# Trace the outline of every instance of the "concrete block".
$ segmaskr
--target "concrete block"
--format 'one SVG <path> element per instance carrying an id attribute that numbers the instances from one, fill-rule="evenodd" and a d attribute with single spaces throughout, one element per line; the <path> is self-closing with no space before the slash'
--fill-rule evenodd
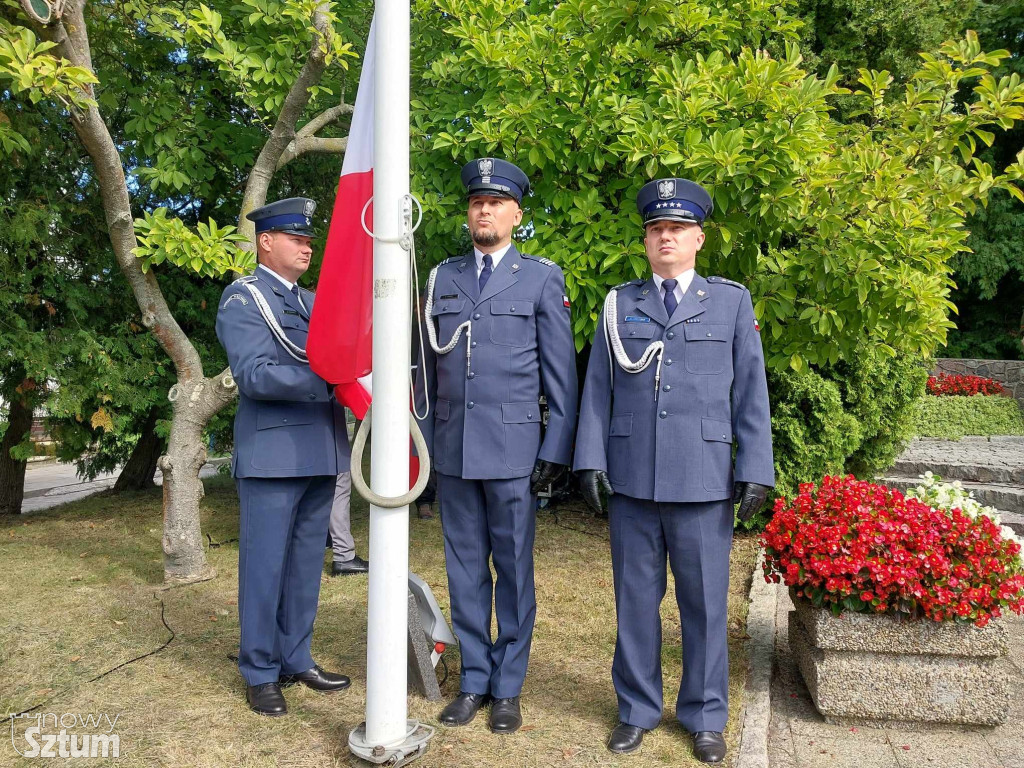
<path id="1" fill-rule="evenodd" d="M 802 600 L 795 600 L 798 609 L 789 613 L 789 644 L 817 709 L 829 722 L 882 726 L 946 723 L 995 726 L 1006 721 L 1009 709 L 1013 670 L 1005 654 L 1008 649 L 1005 630 L 997 621 L 983 629 L 947 623 L 898 621 L 892 617 L 847 613 L 837 619 L 825 610 L 815 609 Z"/>
<path id="2" fill-rule="evenodd" d="M 905 620 L 892 615 L 845 612 L 837 618 L 829 611 L 813 607 L 807 600 L 798 598 L 790 592 L 798 616 L 805 629 L 812 644 L 817 648 L 836 651 L 863 651 L 898 654 L 927 654 L 990 658 L 1004 656 L 1010 651 L 1005 628 L 1001 622 L 994 621 L 984 628 L 947 622 Z"/>

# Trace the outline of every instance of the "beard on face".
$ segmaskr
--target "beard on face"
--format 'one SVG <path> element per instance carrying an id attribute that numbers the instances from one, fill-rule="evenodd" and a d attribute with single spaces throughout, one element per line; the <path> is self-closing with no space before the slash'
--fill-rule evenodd
<path id="1" fill-rule="evenodd" d="M 494 246 L 500 242 L 501 238 L 497 232 L 493 227 L 487 231 L 471 230 L 471 235 L 474 243 L 479 246 L 488 247 Z"/>

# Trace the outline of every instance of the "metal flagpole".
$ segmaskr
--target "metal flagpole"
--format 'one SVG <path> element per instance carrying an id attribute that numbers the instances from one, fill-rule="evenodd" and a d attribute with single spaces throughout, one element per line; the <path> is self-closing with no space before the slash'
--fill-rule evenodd
<path id="1" fill-rule="evenodd" d="M 409 114 L 410 0 L 377 0 L 375 16 L 373 166 L 373 369 L 371 427 L 371 489 L 379 496 L 398 497 L 409 492 L 410 314 L 410 254 L 412 231 L 412 202 L 409 192 Z M 349 745 L 355 754 L 374 763 L 405 764 L 423 753 L 433 730 L 407 719 L 407 674 L 409 505 L 392 508 L 370 505 L 366 722 L 350 734 Z"/>
<path id="2" fill-rule="evenodd" d="M 402 209 L 409 201 L 409 0 L 376 0 L 373 230 L 375 234 L 373 280 L 373 402 L 371 440 L 371 489 L 382 496 L 398 496 L 409 491 L 408 453 L 409 437 L 410 303 L 409 253 L 396 241 L 407 232 Z M 409 522 L 407 506 L 394 509 L 370 506 L 370 516 L 366 732 L 367 740 L 377 745 L 402 739 L 407 729 L 407 639 Z"/>

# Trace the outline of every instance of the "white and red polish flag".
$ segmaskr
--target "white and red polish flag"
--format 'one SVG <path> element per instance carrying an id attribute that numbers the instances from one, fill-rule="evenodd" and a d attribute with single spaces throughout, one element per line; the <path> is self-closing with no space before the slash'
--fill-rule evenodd
<path id="1" fill-rule="evenodd" d="M 372 320 L 373 240 L 363 229 L 361 218 L 365 212 L 366 225 L 372 228 L 373 204 L 367 205 L 373 194 L 373 125 L 375 106 L 373 65 L 375 42 L 375 20 L 371 24 L 334 207 L 332 213 L 307 341 L 306 351 L 312 370 L 329 383 L 335 385 L 335 395 L 359 419 L 363 418 L 369 404 L 369 378 L 372 362 Z"/>

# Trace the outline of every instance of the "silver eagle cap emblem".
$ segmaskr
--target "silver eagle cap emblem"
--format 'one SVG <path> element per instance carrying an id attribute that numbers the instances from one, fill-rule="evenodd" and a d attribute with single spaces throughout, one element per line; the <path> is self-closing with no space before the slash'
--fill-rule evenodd
<path id="1" fill-rule="evenodd" d="M 311 200 L 307 200 L 304 205 L 303 212 L 304 216 L 308 218 L 312 216 L 315 210 L 316 206 L 315 201 Z"/>
<path id="2" fill-rule="evenodd" d="M 659 198 L 663 200 L 667 199 L 671 199 L 675 197 L 676 189 L 675 179 L 659 180 L 658 187 Z"/>
<path id="3" fill-rule="evenodd" d="M 489 158 L 485 158 L 477 161 L 479 175 L 483 177 L 491 177 L 493 170 L 493 160 Z"/>

